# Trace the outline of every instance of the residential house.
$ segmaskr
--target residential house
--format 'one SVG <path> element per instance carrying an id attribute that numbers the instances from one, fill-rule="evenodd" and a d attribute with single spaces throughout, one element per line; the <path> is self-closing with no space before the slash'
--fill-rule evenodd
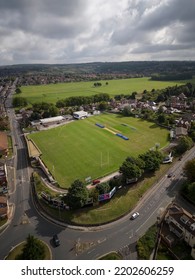
<path id="1" fill-rule="evenodd" d="M 164 222 L 165 220 L 166 225 L 168 225 L 169 232 L 165 231 L 164 230 L 164 233 L 162 228 L 161 236 L 164 240 L 170 247 L 174 245 L 173 244 L 179 240 L 183 240 L 192 248 L 191 255 L 195 260 L 195 216 L 192 216 L 191 214 L 175 203 L 172 203 L 168 208 L 164 217 Z"/>
<path id="2" fill-rule="evenodd" d="M 179 137 L 188 135 L 188 129 L 184 127 L 178 126 L 180 127 L 176 127 L 175 130 L 175 134 L 176 138 L 180 138 Z"/>
<path id="3" fill-rule="evenodd" d="M 0 154 L 3 155 L 7 155 L 8 153 L 8 141 L 7 134 L 4 132 L 0 131 Z"/>
<path id="4" fill-rule="evenodd" d="M 5 164 L 0 162 L 0 187 L 7 187 L 7 169 Z"/>
<path id="5" fill-rule="evenodd" d="M 0 219 L 4 219 L 7 218 L 8 214 L 8 208 L 9 208 L 8 204 L 7 197 L 2 195 L 1 197 L 0 195 Z"/>
<path id="6" fill-rule="evenodd" d="M 187 97 L 182 93 L 178 96 L 172 96 L 167 100 L 166 105 L 166 106 L 174 108 L 181 110 L 186 109 L 187 105 Z"/>

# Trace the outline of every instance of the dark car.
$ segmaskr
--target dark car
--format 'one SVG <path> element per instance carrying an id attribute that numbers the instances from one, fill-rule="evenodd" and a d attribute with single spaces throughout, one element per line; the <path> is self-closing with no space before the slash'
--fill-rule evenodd
<path id="1" fill-rule="evenodd" d="M 97 180 L 93 180 L 92 184 L 95 185 L 101 182 L 99 181 L 101 180 L 95 179 Z"/>
<path id="2" fill-rule="evenodd" d="M 60 242 L 58 237 L 56 233 L 54 236 L 53 234 L 53 242 L 56 247 L 60 245 Z"/>
<path id="3" fill-rule="evenodd" d="M 170 173 L 166 176 L 169 178 L 171 178 L 173 175 L 173 173 Z"/>

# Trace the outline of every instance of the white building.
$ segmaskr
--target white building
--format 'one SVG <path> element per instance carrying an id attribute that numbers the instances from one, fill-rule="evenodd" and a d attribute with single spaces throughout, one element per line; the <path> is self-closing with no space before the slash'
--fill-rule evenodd
<path id="1" fill-rule="evenodd" d="M 74 118 L 79 120 L 80 119 L 84 119 L 84 118 L 88 117 L 88 113 L 84 111 L 76 111 L 78 112 L 74 112 L 73 115 Z"/>
<path id="2" fill-rule="evenodd" d="M 57 123 L 59 122 L 59 123 L 63 121 L 64 119 L 64 117 L 62 116 L 55 116 L 57 117 L 52 117 L 48 118 L 40 119 L 40 123 L 43 125 L 45 125 Z"/>

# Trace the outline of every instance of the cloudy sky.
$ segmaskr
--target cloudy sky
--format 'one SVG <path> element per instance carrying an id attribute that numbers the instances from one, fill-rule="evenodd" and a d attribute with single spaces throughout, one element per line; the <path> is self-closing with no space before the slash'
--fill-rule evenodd
<path id="1" fill-rule="evenodd" d="M 195 0 L 84 0 L 0 0 L 0 65 L 16 64 L 23 63 L 74 63 L 102 61 L 163 60 L 195 60 Z"/>

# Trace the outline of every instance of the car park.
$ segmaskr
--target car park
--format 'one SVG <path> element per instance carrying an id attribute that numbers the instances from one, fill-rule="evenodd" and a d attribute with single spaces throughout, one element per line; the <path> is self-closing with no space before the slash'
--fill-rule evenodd
<path id="1" fill-rule="evenodd" d="M 137 216 L 138 218 L 140 214 L 138 213 L 140 212 L 134 212 L 131 217 L 131 220 L 133 220 L 137 218 Z"/>
<path id="2" fill-rule="evenodd" d="M 56 247 L 58 247 L 60 245 L 60 241 L 57 234 L 53 235 L 53 242 Z"/>

